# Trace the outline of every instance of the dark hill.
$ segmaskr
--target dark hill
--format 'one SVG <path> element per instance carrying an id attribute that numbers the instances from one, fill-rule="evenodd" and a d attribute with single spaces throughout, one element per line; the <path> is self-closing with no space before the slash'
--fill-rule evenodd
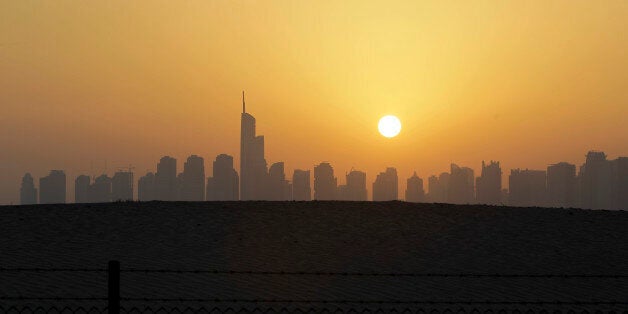
<path id="1" fill-rule="evenodd" d="M 596 211 L 571 209 L 515 208 L 476 205 L 418 204 L 395 202 L 213 202 L 200 203 L 128 203 L 19 206 L 0 207 L 0 267 L 81 268 L 105 268 L 108 260 L 120 260 L 123 269 L 217 270 L 285 272 L 396 273 L 404 276 L 376 276 L 301 274 L 281 275 L 266 274 L 122 273 L 122 297 L 139 298 L 225 298 L 301 300 L 415 300 L 517 302 L 521 301 L 546 302 L 618 301 L 628 303 L 628 213 L 621 211 Z M 32 273 L 0 272 L 0 295 L 71 296 L 106 296 L 106 273 Z M 481 277 L 467 276 L 433 277 L 428 274 L 541 275 L 596 275 L 592 277 Z M 481 305 L 448 304 L 449 308 L 476 307 Z M 618 278 L 594 277 L 598 275 L 624 275 Z M 517 307 L 516 303 L 505 303 L 497 307 Z M 306 307 L 316 307 L 321 304 L 311 303 Z"/>

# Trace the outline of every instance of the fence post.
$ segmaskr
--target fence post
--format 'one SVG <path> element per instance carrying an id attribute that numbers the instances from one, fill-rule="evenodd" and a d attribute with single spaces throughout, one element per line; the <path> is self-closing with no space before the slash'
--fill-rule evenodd
<path id="1" fill-rule="evenodd" d="M 120 261 L 109 261 L 108 266 L 108 314 L 120 314 Z"/>

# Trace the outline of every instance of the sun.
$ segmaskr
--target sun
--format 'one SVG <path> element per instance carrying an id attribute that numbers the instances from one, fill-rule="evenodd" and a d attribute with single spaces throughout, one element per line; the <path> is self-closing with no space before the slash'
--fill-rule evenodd
<path id="1" fill-rule="evenodd" d="M 399 119 L 395 116 L 391 115 L 386 115 L 379 120 L 378 127 L 379 132 L 385 137 L 390 138 L 394 137 L 398 135 L 401 129 L 401 123 Z"/>

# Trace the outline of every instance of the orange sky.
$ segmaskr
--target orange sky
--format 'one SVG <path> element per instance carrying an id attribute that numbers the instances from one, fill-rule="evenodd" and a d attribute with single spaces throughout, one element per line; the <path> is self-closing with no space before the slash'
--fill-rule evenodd
<path id="1" fill-rule="evenodd" d="M 622 1 L 326 1 L 0 1 L 0 205 L 18 201 L 20 177 L 30 171 L 36 179 L 53 169 L 67 170 L 70 191 L 76 174 L 101 172 L 107 159 L 109 175 L 118 167 L 133 164 L 138 177 L 154 167 L 163 154 L 179 159 L 179 170 L 188 154 L 205 156 L 207 169 L 216 155 L 223 152 L 238 157 L 240 91 L 247 90 L 247 110 L 257 118 L 259 133 L 266 136 L 266 155 L 268 162 L 284 161 L 290 177 L 294 168 L 312 169 L 320 161 L 331 161 L 341 182 L 352 167 L 367 172 L 368 190 L 377 173 L 395 165 L 400 173 L 400 197 L 413 170 L 424 178 L 448 170 L 451 162 L 474 168 L 479 174 L 481 160 L 500 160 L 505 174 L 513 167 L 545 168 L 549 163 L 567 161 L 580 165 L 588 149 L 604 150 L 611 158 L 628 155 L 628 1 Z M 388 140 L 377 133 L 377 119 L 386 114 L 398 115 L 404 125 L 400 136 Z"/>

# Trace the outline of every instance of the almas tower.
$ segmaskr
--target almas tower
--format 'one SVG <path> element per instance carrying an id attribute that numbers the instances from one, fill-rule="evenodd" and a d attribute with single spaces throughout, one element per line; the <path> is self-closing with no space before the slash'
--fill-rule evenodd
<path id="1" fill-rule="evenodd" d="M 246 112 L 245 100 L 243 91 L 242 96 L 242 101 L 243 111 L 241 115 L 241 135 L 240 158 L 240 200 L 262 200 L 267 199 L 267 195 L 266 191 L 268 174 L 266 161 L 264 157 L 264 136 L 256 136 L 256 121 L 254 117 Z"/>

